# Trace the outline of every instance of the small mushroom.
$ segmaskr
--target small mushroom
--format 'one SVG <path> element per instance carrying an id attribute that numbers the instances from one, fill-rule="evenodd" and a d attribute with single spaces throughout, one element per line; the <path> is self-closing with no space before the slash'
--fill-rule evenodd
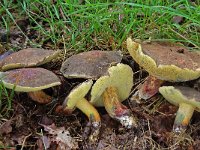
<path id="1" fill-rule="evenodd" d="M 71 112 L 76 108 L 80 109 L 89 119 L 88 127 L 89 126 L 93 128 L 91 129 L 89 129 L 91 133 L 89 138 L 91 141 L 95 141 L 98 139 L 96 139 L 99 133 L 99 130 L 101 125 L 100 116 L 96 109 L 94 107 L 89 101 L 85 98 L 90 89 L 91 89 L 93 82 L 92 80 L 88 80 L 84 82 L 75 87 L 69 94 L 65 100 L 63 104 L 64 110 L 65 111 Z M 84 133 L 87 135 L 90 133 Z"/>
<path id="2" fill-rule="evenodd" d="M 127 38 L 127 48 L 130 54 L 137 63 L 146 70 L 149 74 L 149 76 L 145 82 L 142 86 L 136 93 L 135 95 L 140 97 L 138 98 L 141 99 L 147 99 L 151 97 L 157 93 L 159 88 L 163 83 L 165 81 L 176 82 L 180 82 L 192 80 L 197 79 L 200 75 L 200 54 L 199 52 L 195 52 L 189 51 L 184 47 L 182 46 L 178 46 L 174 44 L 158 43 L 153 42 L 151 43 L 145 43 L 141 44 L 134 42 L 131 38 Z"/>
<path id="3" fill-rule="evenodd" d="M 60 53 L 60 51 L 48 50 L 41 49 L 37 48 L 27 48 L 11 54 L 4 58 L 5 59 L 0 60 L 1 70 L 5 71 L 8 70 L 17 68 L 32 67 L 38 66 L 46 63 L 51 61 L 53 59 L 57 57 Z"/>
<path id="4" fill-rule="evenodd" d="M 18 92 L 28 92 L 30 97 L 34 100 L 40 103 L 46 103 L 50 101 L 48 100 L 51 100 L 50 96 L 49 96 L 42 91 L 40 90 L 46 89 L 51 87 L 56 86 L 61 84 L 60 79 L 52 72 L 43 68 L 22 68 L 20 69 L 11 70 L 4 72 L 0 72 L 0 78 L 6 88 L 11 89 Z"/>
<path id="5" fill-rule="evenodd" d="M 189 87 L 179 86 L 163 86 L 159 88 L 159 92 L 162 94 L 164 98 L 172 104 L 173 104 L 180 107 L 179 108 L 177 112 L 173 127 L 173 131 L 176 133 L 180 133 L 184 131 L 188 125 L 193 114 L 194 110 L 199 111 L 200 111 L 200 92 L 197 91 Z"/>
<path id="6" fill-rule="evenodd" d="M 130 110 L 125 106 L 121 103 L 123 101 L 128 98 L 132 88 L 133 84 L 133 72 L 131 68 L 127 65 L 119 63 L 115 66 L 113 66 L 108 69 L 108 74 L 100 77 L 95 83 L 92 88 L 91 93 L 91 98 L 90 102 L 95 106 L 105 106 L 105 108 L 111 117 L 119 121 L 120 121 L 121 124 L 127 128 L 132 128 L 133 126 L 136 127 L 137 125 L 136 120 L 131 114 Z"/>

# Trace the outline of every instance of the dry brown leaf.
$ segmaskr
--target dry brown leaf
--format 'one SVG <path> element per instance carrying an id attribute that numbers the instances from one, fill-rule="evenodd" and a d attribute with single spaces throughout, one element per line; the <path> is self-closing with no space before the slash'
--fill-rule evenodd
<path id="1" fill-rule="evenodd" d="M 55 124 L 53 124 L 49 126 L 44 125 L 40 124 L 44 127 L 44 130 L 48 132 L 51 136 L 52 137 L 48 137 L 50 141 L 50 143 L 51 143 L 55 142 L 58 146 L 57 148 L 62 150 L 69 149 L 78 149 L 78 144 L 76 140 L 72 137 L 70 135 L 69 131 L 67 130 L 63 127 L 56 127 Z M 49 145 L 48 143 L 48 139 L 45 140 L 47 144 L 48 145 Z M 44 143 L 44 139 L 43 142 Z"/>

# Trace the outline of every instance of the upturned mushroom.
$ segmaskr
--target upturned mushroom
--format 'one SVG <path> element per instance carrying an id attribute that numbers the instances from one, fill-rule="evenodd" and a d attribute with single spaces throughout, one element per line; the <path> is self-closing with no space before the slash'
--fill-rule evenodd
<path id="1" fill-rule="evenodd" d="M 127 65 L 119 63 L 115 66 L 113 66 L 108 69 L 107 74 L 100 77 L 94 84 L 91 91 L 91 97 L 90 102 L 95 106 L 105 106 L 105 108 L 110 116 L 115 119 L 119 121 L 120 121 L 121 124 L 127 128 L 137 127 L 137 123 L 136 120 L 131 113 L 131 112 L 124 104 L 120 103 L 128 98 L 132 88 L 133 84 L 133 72 L 131 68 Z"/>
<path id="2" fill-rule="evenodd" d="M 96 84 L 95 87 L 97 88 L 92 88 L 92 93 L 90 103 L 96 106 L 105 106 L 106 109 L 110 116 L 120 121 L 124 126 L 129 128 L 134 126 L 135 124 L 133 116 L 131 114 L 129 109 L 120 102 L 125 100 L 128 96 L 133 85 L 133 73 L 131 68 L 127 65 L 122 65 L 124 64 L 116 65 L 121 62 L 122 58 L 122 54 L 120 52 L 108 51 L 88 51 L 74 55 L 70 57 L 62 64 L 61 71 L 66 78 L 80 78 L 96 80 L 100 83 L 100 81 L 105 78 L 105 81 L 101 81 L 104 83 Z M 114 73 L 119 74 L 119 76 L 116 76 L 114 81 L 113 77 L 109 77 L 110 72 L 116 69 L 110 69 L 115 66 L 122 69 L 117 69 L 119 70 Z M 106 99 L 104 102 L 102 99 L 102 93 L 105 93 L 106 96 L 110 95 L 111 97 Z M 119 82 L 117 88 L 111 85 L 117 85 L 110 82 Z M 118 86 L 123 86 L 124 90 L 121 90 L 122 88 L 118 91 Z M 118 99 L 118 92 L 120 92 L 120 99 Z M 124 115 L 127 117 L 120 117 Z M 122 94 L 124 91 L 124 95 Z M 111 73 L 112 76 L 114 75 Z M 106 87 L 107 84 L 107 89 Z M 64 104 L 65 106 L 65 101 Z"/>
<path id="3" fill-rule="evenodd" d="M 88 118 L 89 120 L 88 126 L 93 128 L 90 129 L 88 129 L 92 131 L 87 131 L 91 133 L 84 133 L 87 134 L 85 135 L 90 134 L 90 138 L 89 136 L 90 141 L 96 141 L 98 136 L 100 127 L 101 125 L 101 121 L 100 116 L 98 112 L 90 102 L 86 99 L 86 95 L 87 95 L 92 86 L 93 82 L 92 80 L 88 80 L 82 83 L 81 83 L 72 89 L 68 96 L 66 98 L 63 104 L 64 108 L 64 111 L 70 112 L 70 113 L 76 108 L 80 109 Z M 87 132 L 86 130 L 85 132 Z"/>
<path id="4" fill-rule="evenodd" d="M 7 88 L 12 88 L 15 84 L 17 91 L 22 88 L 22 90 L 26 90 L 23 92 L 27 92 L 30 97 L 35 101 L 42 103 L 46 103 L 50 101 L 52 98 L 48 95 L 44 93 L 41 89 L 44 89 L 53 86 L 61 84 L 59 78 L 53 73 L 52 72 L 45 69 L 40 68 L 36 69 L 26 67 L 33 67 L 41 65 L 51 61 L 53 59 L 57 57 L 60 53 L 60 51 L 47 50 L 34 48 L 27 48 L 29 49 L 24 49 L 17 52 L 15 52 L 1 59 L 0 62 L 1 71 L 5 71 L 7 72 L 2 72 L 0 73 L 3 78 L 3 83 L 5 83 Z M 51 78 L 49 79 L 45 79 L 48 80 L 48 86 L 44 86 L 40 87 L 39 83 L 40 81 L 38 80 L 42 80 L 46 78 Z M 39 87 L 30 88 L 28 84 L 32 79 L 34 83 L 35 82 L 39 82 L 38 83 L 37 83 Z M 14 83 L 10 77 L 14 77 L 12 79 L 18 81 L 19 78 L 21 83 L 23 82 L 27 84 L 28 85 L 19 86 L 17 81 Z M 8 71 L 6 70 L 15 69 L 17 68 L 27 68 L 27 69 L 16 70 Z M 32 90 L 28 92 L 27 88 Z M 11 82 L 11 83 L 7 85 L 7 81 L 9 81 L 8 83 Z M 33 76 L 33 79 L 29 78 Z M 39 76 L 42 75 L 41 77 Z M 52 77 L 52 82 L 51 80 Z"/>
<path id="5" fill-rule="evenodd" d="M 185 131 L 190 121 L 193 114 L 194 110 L 199 111 L 200 111 L 200 92 L 194 89 L 189 87 L 179 86 L 163 86 L 159 88 L 159 91 L 167 101 L 174 105 L 178 106 L 179 108 L 176 114 L 176 116 L 173 127 L 173 131 L 176 133 L 179 133 Z"/>
<path id="6" fill-rule="evenodd" d="M 41 90 L 46 89 L 55 86 L 60 85 L 61 83 L 59 78 L 52 72 L 43 68 L 20 68 L 22 69 L 17 69 L 11 70 L 4 72 L 0 72 L 0 78 L 6 88 L 11 89 L 18 92 L 28 92 L 29 96 L 35 101 L 42 103 L 47 103 L 52 98 L 45 93 Z"/>
<path id="7" fill-rule="evenodd" d="M 200 53 L 196 52 L 190 51 L 184 47 L 173 44 L 167 44 L 163 42 L 157 43 L 159 42 L 145 43 L 141 44 L 134 42 L 131 38 L 127 38 L 127 48 L 130 54 L 137 63 L 149 73 L 149 75 L 144 83 L 141 87 L 141 88 L 134 94 L 140 98 L 138 99 L 147 99 L 151 97 L 157 93 L 159 88 L 163 83 L 165 81 L 176 82 L 180 82 L 192 80 L 197 79 L 200 75 Z"/>

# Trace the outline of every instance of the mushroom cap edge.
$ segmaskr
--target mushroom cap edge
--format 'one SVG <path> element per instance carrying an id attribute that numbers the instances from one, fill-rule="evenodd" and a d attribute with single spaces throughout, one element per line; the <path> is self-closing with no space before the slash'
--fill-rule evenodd
<path id="1" fill-rule="evenodd" d="M 188 87 L 180 86 L 163 86 L 159 88 L 159 91 L 164 98 L 172 104 L 178 107 L 179 103 L 184 103 L 188 104 L 193 105 L 196 111 L 200 111 L 200 92 L 197 91 L 192 88 Z"/>

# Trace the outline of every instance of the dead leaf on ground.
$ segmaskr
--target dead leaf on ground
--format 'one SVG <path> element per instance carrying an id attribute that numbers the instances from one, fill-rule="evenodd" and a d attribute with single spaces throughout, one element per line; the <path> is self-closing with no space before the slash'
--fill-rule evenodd
<path id="1" fill-rule="evenodd" d="M 72 137 L 71 136 L 68 130 L 67 130 L 63 127 L 56 127 L 54 123 L 48 126 L 42 124 L 40 125 L 44 127 L 44 130 L 48 132 L 50 136 L 42 136 L 42 140 L 44 145 L 47 147 L 49 147 L 52 143 L 56 143 L 57 145 L 57 149 L 62 149 L 60 150 L 69 149 L 78 149 L 78 144 L 76 140 Z"/>

